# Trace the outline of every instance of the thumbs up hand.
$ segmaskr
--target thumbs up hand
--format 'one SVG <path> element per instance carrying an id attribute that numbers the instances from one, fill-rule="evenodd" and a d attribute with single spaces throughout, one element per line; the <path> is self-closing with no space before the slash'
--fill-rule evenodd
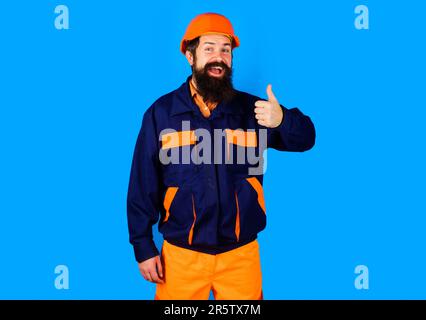
<path id="1" fill-rule="evenodd" d="M 268 98 L 268 101 L 260 100 L 256 101 L 254 110 L 255 114 L 255 118 L 257 119 L 258 124 L 270 128 L 274 128 L 278 126 L 282 122 L 284 114 L 282 109 L 272 90 L 272 86 L 269 84 L 266 90 Z"/>

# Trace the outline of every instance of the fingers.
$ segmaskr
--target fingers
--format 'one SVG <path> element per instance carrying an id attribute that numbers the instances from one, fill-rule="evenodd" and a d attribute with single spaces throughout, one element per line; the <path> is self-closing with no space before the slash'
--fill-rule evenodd
<path id="1" fill-rule="evenodd" d="M 150 277 L 149 271 L 145 270 L 140 270 L 141 274 L 145 280 L 150 281 L 152 280 L 151 275 Z"/>
<path id="2" fill-rule="evenodd" d="M 255 107 L 263 108 L 267 108 L 270 107 L 270 103 L 269 101 L 259 100 L 255 102 Z"/>
<path id="3" fill-rule="evenodd" d="M 266 115 L 267 117 L 267 113 L 264 108 L 255 108 L 254 110 L 255 114 L 255 118 L 258 119 L 263 119 Z"/>
<path id="4" fill-rule="evenodd" d="M 266 122 L 262 120 L 258 120 L 258 124 L 266 127 L 267 125 L 267 123 Z"/>
<path id="5" fill-rule="evenodd" d="M 255 114 L 255 118 L 258 120 L 264 120 L 268 113 L 269 107 L 270 102 L 266 101 L 260 101 L 260 100 L 256 102 L 255 105 L 256 106 L 254 110 Z"/>
<path id="6" fill-rule="evenodd" d="M 163 279 L 161 279 L 162 277 L 162 268 L 160 258 L 157 256 L 155 259 L 155 263 L 153 267 L 150 271 L 151 281 L 155 283 L 160 283 L 160 284 L 164 283 Z"/>
<path id="7" fill-rule="evenodd" d="M 159 275 L 159 277 L 163 278 L 163 269 L 161 260 L 158 256 L 156 260 L 156 261 L 158 273 Z"/>
<path id="8" fill-rule="evenodd" d="M 163 270 L 159 256 L 152 258 L 145 261 L 139 264 L 139 266 L 140 272 L 144 279 L 151 282 L 156 283 L 160 283 L 160 284 L 164 283 L 164 280 L 162 279 L 163 275 Z M 158 271 L 157 273 L 157 269 L 158 267 Z"/>
<path id="9" fill-rule="evenodd" d="M 151 270 L 149 271 L 141 271 L 141 273 L 144 279 L 151 282 L 156 283 L 163 284 L 164 282 L 164 280 L 160 278 L 156 270 Z"/>
<path id="10" fill-rule="evenodd" d="M 156 273 L 156 269 L 151 275 L 150 273 L 151 277 L 151 282 L 162 284 L 165 282 L 159 277 L 157 271 Z"/>
<path id="11" fill-rule="evenodd" d="M 269 114 L 270 102 L 266 101 L 264 101 L 258 100 L 260 101 L 256 101 L 255 106 L 256 106 L 254 110 L 255 114 L 255 118 L 256 118 L 259 124 L 261 124 L 265 122 Z"/>

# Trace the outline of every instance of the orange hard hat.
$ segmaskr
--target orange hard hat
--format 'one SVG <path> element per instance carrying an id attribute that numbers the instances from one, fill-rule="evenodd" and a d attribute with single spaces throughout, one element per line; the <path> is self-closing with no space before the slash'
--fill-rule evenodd
<path id="1" fill-rule="evenodd" d="M 191 21 L 187 28 L 184 36 L 181 41 L 180 48 L 181 52 L 185 54 L 187 42 L 192 40 L 200 36 L 207 34 L 224 34 L 232 39 L 232 47 L 234 48 L 239 46 L 240 42 L 238 38 L 235 34 L 231 22 L 224 16 L 219 14 L 213 13 L 205 13 L 197 16 Z"/>

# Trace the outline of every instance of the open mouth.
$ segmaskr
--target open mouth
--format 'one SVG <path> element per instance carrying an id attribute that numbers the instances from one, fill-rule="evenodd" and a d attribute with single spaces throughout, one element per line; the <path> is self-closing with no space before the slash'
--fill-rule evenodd
<path id="1" fill-rule="evenodd" d="M 224 70 L 223 67 L 219 66 L 213 66 L 208 68 L 208 74 L 214 77 L 220 77 L 224 74 Z"/>

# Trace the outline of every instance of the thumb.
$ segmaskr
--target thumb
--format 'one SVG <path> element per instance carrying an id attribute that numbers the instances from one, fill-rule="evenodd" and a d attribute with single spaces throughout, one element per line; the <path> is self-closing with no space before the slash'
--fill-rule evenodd
<path id="1" fill-rule="evenodd" d="M 163 277 L 163 270 L 161 261 L 160 257 L 156 257 L 156 264 L 159 276 L 162 277 Z"/>
<path id="2" fill-rule="evenodd" d="M 272 85 L 270 84 L 268 84 L 266 91 L 267 92 L 268 100 L 268 101 L 273 102 L 277 101 L 277 100 L 272 90 Z"/>

